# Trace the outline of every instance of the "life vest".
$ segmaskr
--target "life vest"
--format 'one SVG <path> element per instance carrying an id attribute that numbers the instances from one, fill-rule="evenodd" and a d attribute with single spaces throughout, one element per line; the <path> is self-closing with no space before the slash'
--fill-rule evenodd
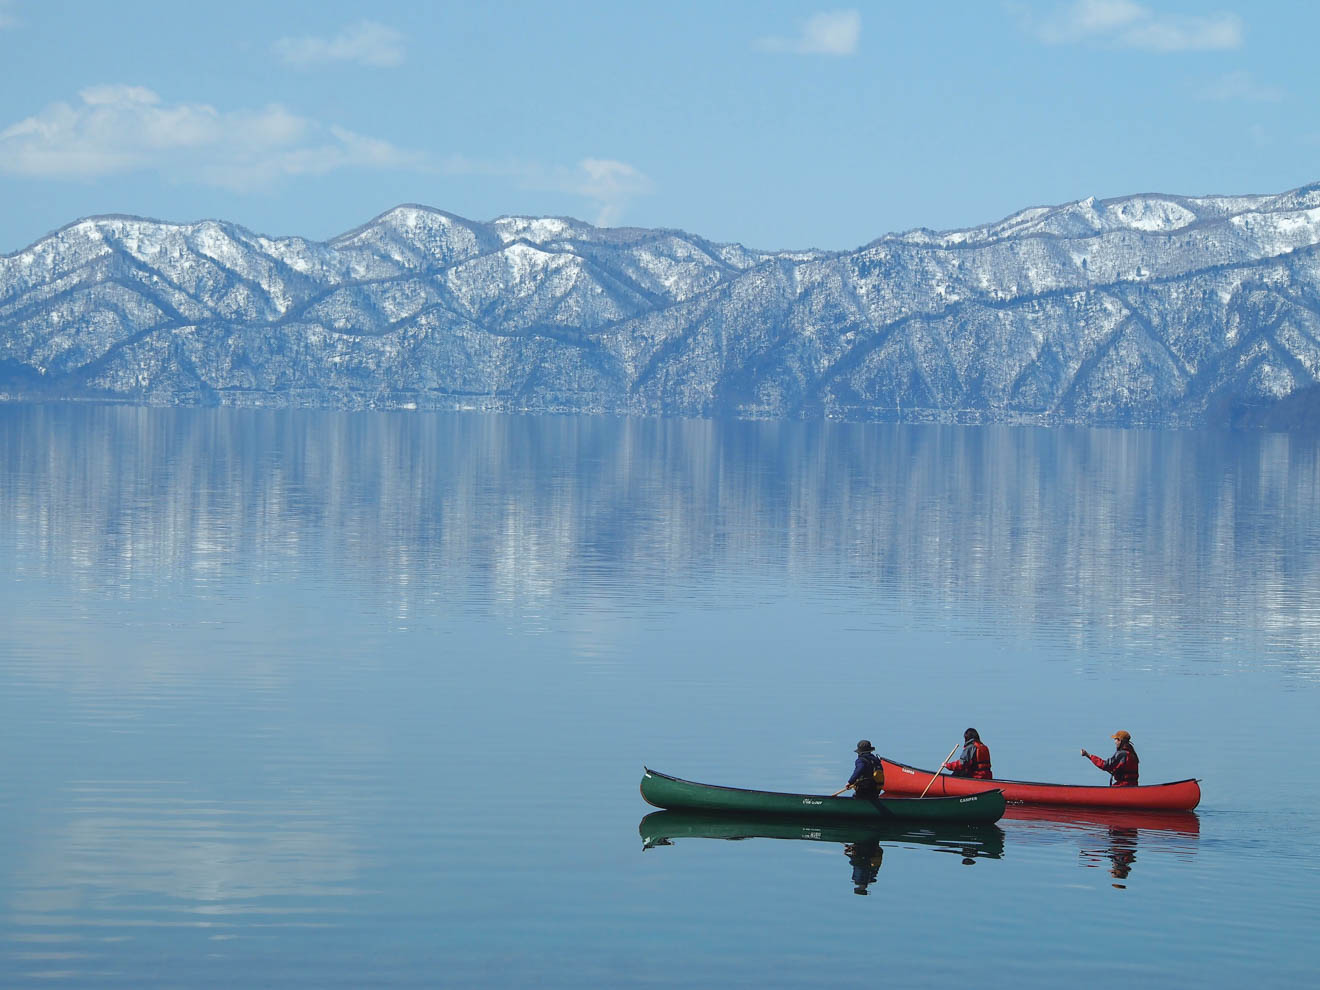
<path id="1" fill-rule="evenodd" d="M 1122 750 L 1126 754 L 1126 758 L 1121 764 L 1110 771 L 1112 776 L 1111 786 L 1138 786 L 1139 770 L 1139 759 L 1135 750 L 1129 745 Z"/>
<path id="2" fill-rule="evenodd" d="M 968 768 L 970 777 L 977 779 L 992 779 L 990 751 L 986 745 L 979 740 L 973 740 L 974 753 L 971 762 Z"/>
<path id="3" fill-rule="evenodd" d="M 873 786 L 876 791 L 884 789 L 884 773 L 882 761 L 871 753 L 860 754 L 862 758 L 871 768 L 870 782 L 865 777 L 859 778 L 855 786 L 864 789 L 869 789 Z"/>
<path id="4" fill-rule="evenodd" d="M 979 740 L 969 740 L 965 743 L 958 762 L 945 765 L 951 767 L 955 776 L 967 778 L 982 779 L 992 779 L 990 756 L 989 748 Z"/>

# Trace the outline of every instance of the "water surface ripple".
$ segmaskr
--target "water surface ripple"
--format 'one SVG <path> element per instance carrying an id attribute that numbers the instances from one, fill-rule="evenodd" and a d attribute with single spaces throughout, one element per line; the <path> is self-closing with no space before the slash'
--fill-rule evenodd
<path id="1" fill-rule="evenodd" d="M 1306 760 L 1320 689 L 1320 459 L 1315 438 L 1266 434 L 622 420 L 613 418 L 151 409 L 0 405 L 0 739 L 0 985 L 96 987 L 746 985 L 951 986 L 995 976 L 997 985 L 1310 986 L 1320 882 L 1313 856 L 1320 806 Z M 859 736 L 906 763 L 935 764 L 975 724 L 1005 777 L 1102 783 L 1077 750 L 1103 751 L 1116 727 L 1133 732 L 1146 782 L 1201 776 L 1205 800 L 1191 816 L 1033 815 L 1021 809 L 976 835 L 815 832 L 659 816 L 637 796 L 642 765 L 709 783 L 827 793 L 843 784 Z"/>

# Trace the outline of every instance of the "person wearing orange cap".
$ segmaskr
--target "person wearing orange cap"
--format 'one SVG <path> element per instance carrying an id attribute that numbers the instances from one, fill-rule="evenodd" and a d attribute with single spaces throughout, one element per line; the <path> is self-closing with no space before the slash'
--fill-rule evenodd
<path id="1" fill-rule="evenodd" d="M 1131 736 L 1127 731 L 1119 730 L 1111 736 L 1116 742 L 1115 754 L 1107 760 L 1089 753 L 1083 748 L 1080 754 L 1088 758 L 1098 768 L 1111 774 L 1111 786 L 1138 786 L 1139 762 L 1137 753 L 1131 743 Z"/>

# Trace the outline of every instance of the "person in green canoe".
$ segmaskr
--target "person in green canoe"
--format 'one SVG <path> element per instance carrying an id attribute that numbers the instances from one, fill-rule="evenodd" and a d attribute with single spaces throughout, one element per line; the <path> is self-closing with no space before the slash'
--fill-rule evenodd
<path id="1" fill-rule="evenodd" d="M 874 755 L 874 748 L 869 740 L 862 739 L 858 743 L 855 751 L 857 755 L 853 773 L 845 787 L 854 791 L 854 798 L 872 799 L 877 797 L 883 788 L 883 765 L 880 759 Z"/>

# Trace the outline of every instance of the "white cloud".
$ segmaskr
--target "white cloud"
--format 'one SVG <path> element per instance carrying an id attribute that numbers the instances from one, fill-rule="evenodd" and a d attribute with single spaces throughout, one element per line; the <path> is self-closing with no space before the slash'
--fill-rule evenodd
<path id="1" fill-rule="evenodd" d="M 154 172 L 171 181 L 194 182 L 242 191 L 266 186 L 284 177 L 322 174 L 344 167 L 424 169 L 424 156 L 336 126 L 326 126 L 276 105 L 223 112 L 207 104 L 166 104 L 150 89 L 124 85 L 102 85 L 82 90 L 76 103 L 58 102 L 0 132 L 0 172 L 45 178 L 92 179 L 107 175 L 139 171 Z"/>
<path id="2" fill-rule="evenodd" d="M 450 174 L 485 175 L 511 178 L 520 188 L 565 193 L 583 198 L 593 209 L 592 222 L 601 227 L 617 224 L 634 198 L 654 193 L 654 184 L 650 178 L 634 166 L 617 160 L 591 157 L 582 159 L 574 166 L 550 166 L 534 162 L 488 162 L 457 155 L 447 158 L 442 170 Z"/>
<path id="3" fill-rule="evenodd" d="M 586 158 L 579 162 L 570 183 L 571 190 L 595 203 L 598 208 L 594 222 L 600 226 L 616 225 L 627 206 L 635 197 L 650 194 L 654 188 L 652 181 L 643 173 L 631 165 L 617 160 Z"/>
<path id="4" fill-rule="evenodd" d="M 403 169 L 434 175 L 483 175 L 506 178 L 521 188 L 566 193 L 584 199 L 599 225 L 616 224 L 633 199 L 653 192 L 653 181 L 634 166 L 610 158 L 586 157 L 573 166 L 556 166 L 533 162 L 490 163 L 455 155 L 442 160 L 331 124 L 322 124 L 279 105 L 224 111 L 203 103 L 166 103 L 149 88 L 125 85 L 99 85 L 82 90 L 76 101 L 56 103 L 0 131 L 0 174 L 62 180 L 92 180 L 111 175 L 138 172 L 154 173 L 171 182 L 203 184 L 243 192 L 268 187 L 282 179 L 325 174 L 342 168 Z"/>
<path id="5" fill-rule="evenodd" d="M 404 37 L 399 31 L 379 23 L 365 20 L 345 28 L 336 35 L 328 38 L 317 37 L 283 38 L 274 43 L 273 50 L 286 63 L 302 68 L 334 62 L 355 62 L 364 66 L 389 68 L 401 65 L 405 59 Z"/>
<path id="6" fill-rule="evenodd" d="M 815 13 L 804 22 L 800 34 L 795 37 L 766 37 L 756 40 L 756 48 L 766 51 L 821 55 L 846 56 L 855 54 L 861 34 L 861 15 L 855 8 Z"/>
<path id="7" fill-rule="evenodd" d="M 1256 81 L 1247 71 L 1236 71 L 1224 75 L 1210 82 L 1200 90 L 1199 94 L 1202 99 L 1220 102 L 1281 102 L 1287 94 L 1280 88 Z"/>
<path id="8" fill-rule="evenodd" d="M 1243 26 L 1240 18 L 1232 13 L 1220 12 L 1201 15 L 1181 15 L 1160 13 L 1132 0 L 1075 0 L 1039 22 L 1029 22 L 1029 26 L 1040 40 L 1049 44 L 1091 42 L 1158 52 L 1236 49 L 1243 44 Z"/>

